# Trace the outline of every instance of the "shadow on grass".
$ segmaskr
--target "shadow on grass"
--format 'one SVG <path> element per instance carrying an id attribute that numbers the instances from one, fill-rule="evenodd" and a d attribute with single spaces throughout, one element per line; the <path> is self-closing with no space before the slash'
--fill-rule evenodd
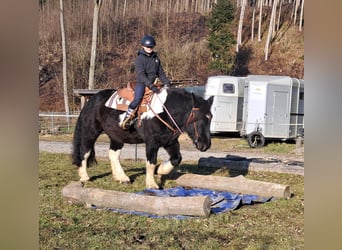
<path id="1" fill-rule="evenodd" d="M 98 180 L 96 179 L 100 179 L 108 176 L 112 174 L 111 172 L 106 172 L 108 173 L 105 173 L 97 175 L 90 177 L 90 180 L 88 181 L 93 181 L 91 182 Z"/>

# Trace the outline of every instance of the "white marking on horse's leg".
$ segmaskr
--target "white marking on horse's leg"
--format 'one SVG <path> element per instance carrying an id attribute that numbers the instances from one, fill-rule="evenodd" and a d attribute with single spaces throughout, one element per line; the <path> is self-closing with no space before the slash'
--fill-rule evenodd
<path id="1" fill-rule="evenodd" d="M 81 165 L 78 169 L 78 173 L 80 177 L 80 181 L 83 182 L 88 181 L 90 179 L 87 173 L 87 160 L 89 157 L 91 152 L 89 150 L 85 155 L 84 153 L 83 161 L 82 159 Z"/>
<path id="2" fill-rule="evenodd" d="M 166 175 L 170 173 L 173 169 L 174 167 L 169 160 L 167 160 L 160 164 L 159 168 L 158 166 L 157 174 L 160 175 Z"/>
<path id="3" fill-rule="evenodd" d="M 121 165 L 119 160 L 120 156 L 121 150 L 117 150 L 115 151 L 111 149 L 109 151 L 109 157 L 111 164 L 113 178 L 121 183 L 125 183 L 130 182 L 130 180 L 128 176 L 125 173 Z"/>
<path id="4" fill-rule="evenodd" d="M 152 164 L 148 161 L 146 161 L 146 188 L 159 189 L 159 187 L 156 183 L 154 177 L 154 173 L 156 166 L 155 164 Z"/>

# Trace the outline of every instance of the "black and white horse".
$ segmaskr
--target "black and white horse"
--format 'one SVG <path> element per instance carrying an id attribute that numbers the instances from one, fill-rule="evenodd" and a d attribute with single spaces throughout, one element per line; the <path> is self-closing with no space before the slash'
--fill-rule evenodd
<path id="1" fill-rule="evenodd" d="M 183 89 L 170 88 L 172 89 L 163 89 L 158 96 L 162 110 L 159 114 L 152 112 L 143 113 L 140 121 L 135 122 L 129 130 L 124 130 L 118 125 L 122 119 L 123 111 L 116 110 L 105 106 L 106 102 L 116 90 L 110 89 L 100 91 L 89 100 L 84 107 L 79 115 L 74 133 L 73 144 L 73 164 L 77 166 L 81 182 L 87 181 L 90 179 L 87 173 L 87 166 L 96 162 L 95 156 L 94 145 L 99 135 L 104 132 L 109 136 L 110 140 L 109 155 L 112 171 L 113 178 L 121 183 L 126 183 L 131 181 L 125 173 L 120 163 L 120 152 L 125 143 L 132 144 L 146 143 L 146 188 L 159 188 L 154 178 L 154 174 L 157 166 L 157 154 L 160 147 L 164 148 L 170 156 L 169 160 L 161 163 L 157 170 L 157 175 L 165 175 L 171 172 L 174 167 L 179 165 L 182 159 L 178 137 L 182 132 L 186 132 L 192 140 L 198 150 L 205 151 L 211 146 L 210 128 L 210 124 L 212 116 L 210 110 L 213 100 L 213 96 L 206 100 L 194 94 L 187 92 Z M 162 96 L 164 96 L 164 105 L 162 102 Z"/>

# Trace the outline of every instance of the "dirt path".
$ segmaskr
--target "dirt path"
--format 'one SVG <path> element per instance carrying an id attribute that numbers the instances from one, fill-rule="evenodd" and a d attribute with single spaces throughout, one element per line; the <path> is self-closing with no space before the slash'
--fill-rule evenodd
<path id="1" fill-rule="evenodd" d="M 202 152 L 195 150 L 189 150 L 181 149 L 183 161 L 198 161 L 200 158 L 205 157 L 226 158 L 227 155 L 232 156 L 245 157 L 249 162 L 249 169 L 257 171 L 269 171 L 283 173 L 289 173 L 293 174 L 304 175 L 304 158 L 302 153 L 292 156 L 276 156 L 264 154 L 247 152 L 234 152 L 234 154 L 230 154 L 226 152 L 214 152 L 209 149 L 207 152 Z M 54 153 L 60 153 L 71 154 L 72 150 L 72 144 L 69 142 L 43 141 L 39 141 L 39 150 L 42 151 Z M 132 145 L 126 144 L 121 152 L 121 159 L 145 159 L 145 149 L 144 145 Z M 106 143 L 97 142 L 95 146 L 96 157 L 108 158 L 108 144 Z M 158 158 L 162 160 L 168 159 L 168 155 L 164 149 L 159 149 Z"/>

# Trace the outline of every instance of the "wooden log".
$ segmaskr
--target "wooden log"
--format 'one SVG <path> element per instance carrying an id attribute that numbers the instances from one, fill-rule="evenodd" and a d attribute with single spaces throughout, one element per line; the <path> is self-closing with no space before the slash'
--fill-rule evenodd
<path id="1" fill-rule="evenodd" d="M 249 163 L 247 160 L 233 160 L 229 158 L 220 158 L 212 157 L 209 157 L 205 158 L 200 158 L 198 162 L 198 166 L 201 167 L 211 167 L 222 168 L 222 167 L 226 168 L 231 171 L 238 172 L 236 173 L 244 174 L 248 173 Z"/>
<path id="2" fill-rule="evenodd" d="M 108 208 L 123 209 L 128 211 L 143 212 L 162 216 L 173 215 L 204 216 L 209 216 L 210 212 L 210 205 L 211 201 L 209 196 L 178 197 L 162 197 L 143 195 L 136 194 L 111 190 L 107 190 L 95 188 L 83 188 L 81 182 L 72 182 L 72 183 L 64 187 L 62 191 L 62 194 L 65 200 L 77 203 L 82 203 L 94 205 L 103 208 Z"/>
<path id="3" fill-rule="evenodd" d="M 184 174 L 177 179 L 176 182 L 179 185 L 187 187 L 192 187 L 222 191 L 226 191 L 236 193 L 248 194 L 252 194 L 264 197 L 289 198 L 291 194 L 290 186 L 274 183 L 252 180 L 246 178 L 241 175 L 234 177 L 222 177 L 216 176 L 206 175 Z"/>

